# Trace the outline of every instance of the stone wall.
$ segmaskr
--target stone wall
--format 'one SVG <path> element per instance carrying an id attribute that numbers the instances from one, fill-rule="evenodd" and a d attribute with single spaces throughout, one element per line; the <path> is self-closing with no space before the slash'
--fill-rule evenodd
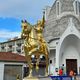
<path id="1" fill-rule="evenodd" d="M 66 11 L 66 12 L 70 11 L 71 12 L 75 11 L 74 10 L 73 2 L 76 0 L 60 0 L 61 4 L 61 13 Z"/>

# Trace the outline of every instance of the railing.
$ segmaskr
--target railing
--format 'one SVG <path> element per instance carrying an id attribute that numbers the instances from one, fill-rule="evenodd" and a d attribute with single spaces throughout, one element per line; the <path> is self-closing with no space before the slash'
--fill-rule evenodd
<path id="1" fill-rule="evenodd" d="M 72 80 L 72 77 L 68 76 L 50 76 L 52 80 Z"/>
<path id="2" fill-rule="evenodd" d="M 1 52 L 6 52 L 6 49 L 1 49 Z"/>
<path id="3" fill-rule="evenodd" d="M 16 44 L 14 42 L 10 42 L 9 41 L 8 46 L 14 46 Z"/>
<path id="4" fill-rule="evenodd" d="M 13 51 L 13 48 L 8 48 L 7 51 Z"/>
<path id="5" fill-rule="evenodd" d="M 21 47 L 16 47 L 16 50 L 21 50 Z"/>

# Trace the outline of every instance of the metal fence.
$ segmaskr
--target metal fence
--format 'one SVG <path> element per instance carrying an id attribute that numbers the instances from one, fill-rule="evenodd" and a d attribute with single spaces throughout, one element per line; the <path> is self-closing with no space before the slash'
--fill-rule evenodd
<path id="1" fill-rule="evenodd" d="M 72 77 L 68 76 L 50 76 L 52 80 L 72 80 Z"/>

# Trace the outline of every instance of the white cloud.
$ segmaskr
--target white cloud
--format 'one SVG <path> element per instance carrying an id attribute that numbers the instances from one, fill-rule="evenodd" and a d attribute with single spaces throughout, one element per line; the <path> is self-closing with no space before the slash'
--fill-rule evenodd
<path id="1" fill-rule="evenodd" d="M 42 11 L 42 10 L 45 6 L 50 4 L 50 2 L 51 4 L 53 0 L 47 0 L 49 1 L 45 0 L 0 0 L 0 17 L 13 17 L 24 18 L 28 18 L 28 17 L 33 19 L 36 18 L 40 18 Z"/>
<path id="2" fill-rule="evenodd" d="M 39 19 L 42 17 L 42 9 L 47 5 L 48 5 L 52 4 L 54 0 L 0 0 L 0 17 L 6 18 L 7 17 L 20 18 L 20 21 L 22 19 L 26 19 L 30 22 L 34 23 Z M 20 32 L 15 32 L 8 30 L 0 30 L 0 40 L 12 38 L 16 36 L 20 35 Z"/>
<path id="3" fill-rule="evenodd" d="M 7 30 L 0 30 L 0 38 L 3 39 L 7 39 L 12 38 L 18 36 L 20 36 L 20 32 L 14 32 Z"/>

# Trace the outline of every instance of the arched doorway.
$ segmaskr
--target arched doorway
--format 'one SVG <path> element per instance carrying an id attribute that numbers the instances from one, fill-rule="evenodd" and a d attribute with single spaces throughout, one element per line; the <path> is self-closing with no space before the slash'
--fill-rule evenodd
<path id="1" fill-rule="evenodd" d="M 59 65 L 60 67 L 63 63 L 64 65 L 64 72 L 67 74 L 69 74 L 70 70 L 72 70 L 77 73 L 79 73 L 79 69 L 80 59 L 80 48 L 79 50 L 80 46 L 80 41 L 78 37 L 72 34 L 71 34 L 67 36 L 63 41 L 60 48 L 59 57 Z"/>

